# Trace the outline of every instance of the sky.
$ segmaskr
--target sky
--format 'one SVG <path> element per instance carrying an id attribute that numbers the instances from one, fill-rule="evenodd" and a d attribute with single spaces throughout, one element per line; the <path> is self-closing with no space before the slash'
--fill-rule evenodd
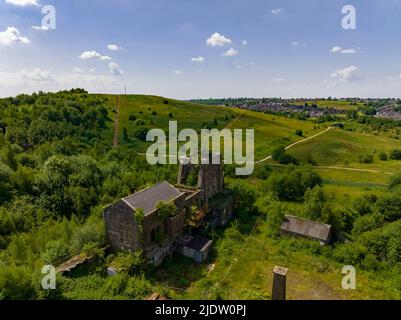
<path id="1" fill-rule="evenodd" d="M 306 97 L 401 97 L 401 0 L 188 0 L 0 0 L 0 97 L 39 91 L 54 91 L 79 87 L 94 93 L 123 93 L 125 84 L 128 94 L 151 94 L 179 99 L 237 97 Z M 344 29 L 342 8 L 348 4 L 355 8 L 355 29 Z M 49 6 L 55 9 L 54 19 L 45 19 Z"/>

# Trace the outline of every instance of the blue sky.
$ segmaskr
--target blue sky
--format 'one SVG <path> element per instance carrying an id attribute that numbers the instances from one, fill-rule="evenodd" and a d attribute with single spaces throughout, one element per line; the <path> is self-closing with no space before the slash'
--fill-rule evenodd
<path id="1" fill-rule="evenodd" d="M 148 0 L 70 0 L 66 1 L 48 0 L 0 0 L 0 97 L 39 90 L 52 91 L 74 87 L 85 87 L 89 92 L 120 93 L 126 83 L 128 93 L 154 94 L 180 99 L 236 96 L 273 97 L 322 97 L 326 96 L 401 97 L 401 0 L 342 1 L 338 0 Z M 33 26 L 40 27 L 43 16 L 41 6 L 53 5 L 56 10 L 56 30 L 37 30 Z M 343 17 L 341 10 L 344 5 L 353 5 L 356 10 L 356 30 L 344 30 L 340 24 Z M 108 45 L 116 45 L 118 50 L 109 50 Z"/>

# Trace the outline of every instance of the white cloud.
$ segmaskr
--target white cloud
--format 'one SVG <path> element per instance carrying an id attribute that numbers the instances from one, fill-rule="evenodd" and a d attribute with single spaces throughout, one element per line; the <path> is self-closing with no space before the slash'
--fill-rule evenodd
<path id="1" fill-rule="evenodd" d="M 111 74 L 116 75 L 122 75 L 124 73 L 123 70 L 122 71 L 120 67 L 117 63 L 111 62 L 109 65 L 109 70 Z"/>
<path id="2" fill-rule="evenodd" d="M 230 44 L 232 41 L 224 36 L 216 32 L 217 33 L 212 34 L 206 41 L 206 45 L 214 47 L 215 46 L 219 46 L 221 47 L 225 45 L 226 44 Z"/>
<path id="3" fill-rule="evenodd" d="M 224 53 L 221 55 L 229 57 L 234 56 L 236 56 L 238 53 L 238 51 L 234 50 L 236 49 L 231 48 L 229 49 Z"/>
<path id="4" fill-rule="evenodd" d="M 177 75 L 182 75 L 183 72 L 180 70 L 174 70 L 174 73 Z"/>
<path id="5" fill-rule="evenodd" d="M 93 73 L 97 70 L 95 68 L 91 68 L 89 71 L 91 73 Z"/>
<path id="6" fill-rule="evenodd" d="M 278 8 L 276 9 L 272 9 L 271 12 L 273 15 L 278 15 L 282 13 L 282 8 Z"/>
<path id="7" fill-rule="evenodd" d="M 110 44 L 106 47 L 110 50 L 113 51 L 120 51 L 122 48 L 115 44 Z"/>
<path id="8" fill-rule="evenodd" d="M 330 76 L 339 80 L 340 81 L 346 81 L 351 82 L 361 80 L 363 80 L 363 78 L 358 76 L 356 73 L 358 69 L 359 68 L 351 64 L 351 66 L 338 70 L 332 73 Z"/>
<path id="9" fill-rule="evenodd" d="M 54 80 L 52 75 L 51 75 L 50 71 L 44 70 L 39 69 L 41 68 L 35 68 L 34 70 L 30 71 L 22 70 L 21 73 L 22 75 L 22 79 L 33 81 L 44 82 L 50 82 Z"/>
<path id="10" fill-rule="evenodd" d="M 198 63 L 202 63 L 206 60 L 202 57 L 201 56 L 197 57 L 191 58 L 191 61 L 194 62 Z"/>
<path id="11" fill-rule="evenodd" d="M 243 40 L 242 43 L 243 46 L 246 46 L 248 44 L 247 40 Z"/>
<path id="12" fill-rule="evenodd" d="M 32 26 L 33 29 L 42 31 L 46 31 L 50 30 L 49 27 L 45 26 L 47 25 L 43 25 L 41 26 Z"/>
<path id="13" fill-rule="evenodd" d="M 275 82 L 281 82 L 285 80 L 282 78 L 276 78 L 272 80 Z"/>
<path id="14" fill-rule="evenodd" d="M 5 45 L 5 46 L 12 45 L 17 42 L 26 44 L 30 43 L 29 39 L 21 36 L 19 31 L 17 28 L 13 27 L 6 27 L 8 28 L 4 31 L 0 32 L 0 44 Z"/>
<path id="15" fill-rule="evenodd" d="M 334 46 L 330 51 L 333 53 L 339 52 L 343 49 L 342 48 L 338 46 Z"/>
<path id="16" fill-rule="evenodd" d="M 102 60 L 102 61 L 106 60 L 110 60 L 112 59 L 108 56 L 104 56 L 95 51 L 84 51 L 79 57 L 80 59 L 85 60 L 91 59 Z"/>
<path id="17" fill-rule="evenodd" d="M 39 6 L 39 4 L 37 0 L 6 0 L 5 2 L 13 5 L 25 7 L 26 6 Z"/>
<path id="18" fill-rule="evenodd" d="M 355 54 L 356 52 L 356 50 L 354 49 L 345 49 L 341 51 L 341 53 L 348 54 Z"/>
<path id="19" fill-rule="evenodd" d="M 343 48 L 338 46 L 334 46 L 330 51 L 330 52 L 335 53 L 352 54 L 358 53 L 357 52 L 357 50 L 351 48 L 349 49 L 343 49 Z"/>
<path id="20" fill-rule="evenodd" d="M 298 47 L 300 44 L 301 43 L 297 41 L 293 41 L 292 43 L 291 41 L 291 45 L 294 47 Z"/>
<path id="21" fill-rule="evenodd" d="M 73 70 L 73 72 L 77 73 L 81 73 L 85 71 L 84 70 L 78 67 L 75 67 Z"/>

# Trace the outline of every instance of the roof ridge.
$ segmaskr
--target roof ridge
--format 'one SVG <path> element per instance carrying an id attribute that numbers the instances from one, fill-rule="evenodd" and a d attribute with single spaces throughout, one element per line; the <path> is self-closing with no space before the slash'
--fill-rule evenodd
<path id="1" fill-rule="evenodd" d="M 290 215 L 286 214 L 285 217 L 290 217 L 294 218 L 308 222 L 312 222 L 318 224 L 326 226 L 331 228 L 332 226 L 328 224 L 313 220 L 293 215 Z"/>

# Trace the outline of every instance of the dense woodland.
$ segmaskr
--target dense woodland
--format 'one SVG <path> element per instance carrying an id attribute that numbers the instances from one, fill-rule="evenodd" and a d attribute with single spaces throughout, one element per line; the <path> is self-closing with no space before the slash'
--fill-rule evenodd
<path id="1" fill-rule="evenodd" d="M 106 245 L 101 208 L 115 200 L 162 180 L 175 181 L 177 168 L 173 166 L 150 166 L 134 151 L 125 146 L 111 147 L 114 113 L 105 96 L 91 95 L 80 89 L 55 93 L 39 93 L 0 100 L 0 299 L 142 299 L 157 288 L 161 290 L 157 279 L 141 259 L 140 253 L 134 254 L 117 253 L 106 256 L 102 248 Z M 344 199 L 322 189 L 323 180 L 310 165 L 289 156 L 281 147 L 273 153 L 278 162 L 287 165 L 283 170 L 274 170 L 266 165 L 257 167 L 253 176 L 246 179 L 235 179 L 232 167 L 226 167 L 226 182 L 235 192 L 237 199 L 236 219 L 224 230 L 211 230 L 209 235 L 216 243 L 214 256 L 220 262 L 213 275 L 204 275 L 192 286 L 200 292 L 220 279 L 233 256 L 242 247 L 243 237 L 249 233 L 258 218 L 267 222 L 266 237 L 272 238 L 276 246 L 318 257 L 323 257 L 334 264 L 350 264 L 358 267 L 380 284 L 379 290 L 388 291 L 391 297 L 401 297 L 401 175 L 397 174 L 390 178 L 387 188 L 378 194 L 371 193 L 352 199 Z M 279 227 L 286 212 L 334 225 L 336 242 L 332 245 L 323 247 L 314 241 L 279 238 Z M 57 290 L 41 290 L 42 268 L 46 263 L 55 265 L 82 251 L 95 256 L 95 262 L 89 267 L 78 270 L 72 277 L 57 277 Z M 201 298 L 224 298 L 228 287 L 221 286 L 203 296 L 186 296 Z M 113 277 L 107 277 L 106 266 L 112 264 L 124 271 Z M 397 125 L 368 120 L 367 124 L 386 130 Z M 190 284 L 183 278 L 177 282 L 185 288 Z"/>

